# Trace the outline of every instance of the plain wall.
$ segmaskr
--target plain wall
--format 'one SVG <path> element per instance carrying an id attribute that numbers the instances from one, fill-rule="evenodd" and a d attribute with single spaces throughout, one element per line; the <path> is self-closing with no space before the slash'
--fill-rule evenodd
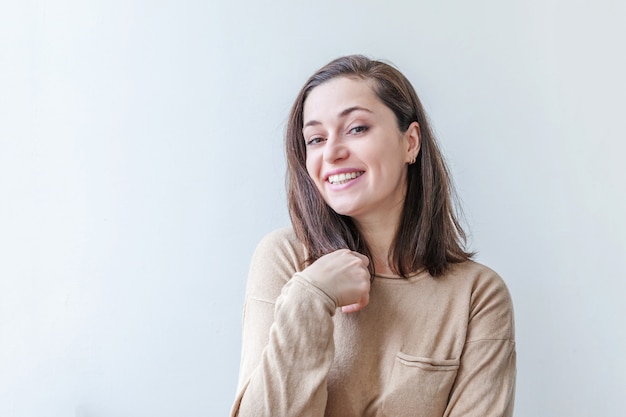
<path id="1" fill-rule="evenodd" d="M 264 2 L 196 1 L 40 1 L 2 2 L 0 8 L 0 414 L 5 417 L 225 416 L 234 397 L 240 356 L 241 311 L 249 259 L 258 240 L 269 231 L 289 224 L 285 204 L 282 135 L 290 104 L 307 77 L 330 59 L 353 52 L 392 61 L 411 79 L 430 116 L 452 170 L 478 260 L 497 270 L 509 285 L 516 307 L 518 374 L 516 416 L 626 416 L 626 348 L 624 260 L 626 251 L 625 134 L 626 59 L 624 53 L 626 2 L 615 0 L 443 1 Z"/>

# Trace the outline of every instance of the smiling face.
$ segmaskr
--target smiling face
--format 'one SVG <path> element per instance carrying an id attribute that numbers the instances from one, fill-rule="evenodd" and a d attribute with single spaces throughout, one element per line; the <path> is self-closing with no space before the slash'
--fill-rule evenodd
<path id="1" fill-rule="evenodd" d="M 416 122 L 412 123 L 405 133 L 400 131 L 394 113 L 377 96 L 372 88 L 371 81 L 341 77 L 324 82 L 312 90 L 304 103 L 303 116 L 303 134 L 306 145 L 306 167 L 309 174 L 326 203 L 339 214 L 350 216 L 358 222 L 378 221 L 390 217 L 399 219 L 406 192 L 407 164 L 416 156 L 419 149 L 419 127 Z"/>

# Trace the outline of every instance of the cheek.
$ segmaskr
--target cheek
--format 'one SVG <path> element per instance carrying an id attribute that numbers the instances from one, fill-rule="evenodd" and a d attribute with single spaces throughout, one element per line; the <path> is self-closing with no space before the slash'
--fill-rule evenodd
<path id="1" fill-rule="evenodd" d="M 315 183 L 317 180 L 317 176 L 319 168 L 319 164 L 313 156 L 307 154 L 306 160 L 305 163 L 307 171 L 309 175 L 314 181 Z"/>
<path id="2" fill-rule="evenodd" d="M 324 187 L 323 180 L 320 179 L 321 162 L 314 158 L 307 158 L 306 162 L 306 166 L 307 172 L 315 187 L 320 193 L 324 193 Z"/>

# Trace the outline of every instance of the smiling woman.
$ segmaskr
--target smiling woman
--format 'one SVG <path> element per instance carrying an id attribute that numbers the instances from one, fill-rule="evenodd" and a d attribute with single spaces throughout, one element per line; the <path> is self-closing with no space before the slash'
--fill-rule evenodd
<path id="1" fill-rule="evenodd" d="M 512 416 L 515 378 L 515 351 L 512 302 L 504 282 L 494 271 L 471 260 L 472 255 L 463 248 L 464 234 L 453 212 L 451 181 L 421 105 L 410 82 L 392 66 L 360 56 L 347 56 L 333 61 L 314 74 L 303 87 L 293 106 L 286 136 L 289 206 L 293 227 L 271 233 L 259 244 L 251 263 L 244 314 L 243 343 L 239 385 L 231 416 L 439 416 Z"/>
<path id="2" fill-rule="evenodd" d="M 413 160 L 419 151 L 419 125 L 414 121 L 404 133 L 400 130 L 392 111 L 380 101 L 367 81 L 341 77 L 330 80 L 311 91 L 305 102 L 303 116 L 305 121 L 303 133 L 307 146 L 306 165 L 308 173 L 325 202 L 338 214 L 350 217 L 362 230 L 369 229 L 366 225 L 385 219 L 395 222 L 400 216 L 406 192 L 407 164 Z M 392 272 L 384 262 L 376 269 L 381 272 Z M 384 230 L 393 232 L 394 228 Z"/>

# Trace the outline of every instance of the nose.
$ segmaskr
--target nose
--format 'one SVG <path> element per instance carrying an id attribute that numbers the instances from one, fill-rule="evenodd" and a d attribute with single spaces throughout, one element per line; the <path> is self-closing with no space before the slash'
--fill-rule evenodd
<path id="1" fill-rule="evenodd" d="M 346 145 L 341 139 L 340 137 L 329 137 L 326 142 L 324 148 L 324 161 L 328 163 L 333 163 L 347 158 L 349 154 L 349 151 Z"/>

